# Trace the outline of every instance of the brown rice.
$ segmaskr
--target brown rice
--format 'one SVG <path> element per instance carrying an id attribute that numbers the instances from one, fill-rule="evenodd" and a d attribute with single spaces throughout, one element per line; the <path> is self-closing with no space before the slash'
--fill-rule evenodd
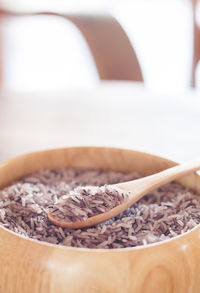
<path id="1" fill-rule="evenodd" d="M 99 248 L 119 248 L 130 247 L 152 243 L 168 239 L 181 234 L 195 227 L 200 221 L 200 197 L 174 181 L 150 193 L 138 202 L 118 216 L 94 227 L 72 230 L 57 227 L 48 220 L 47 215 L 48 207 L 52 206 L 58 202 L 59 198 L 79 186 L 92 185 L 101 186 L 105 184 L 113 184 L 139 178 L 139 174 L 134 172 L 129 174 L 123 174 L 119 172 L 96 170 L 79 170 L 62 168 L 55 170 L 41 170 L 35 173 L 22 178 L 16 182 L 0 191 L 0 225 L 26 237 L 59 245 L 78 247 Z"/>

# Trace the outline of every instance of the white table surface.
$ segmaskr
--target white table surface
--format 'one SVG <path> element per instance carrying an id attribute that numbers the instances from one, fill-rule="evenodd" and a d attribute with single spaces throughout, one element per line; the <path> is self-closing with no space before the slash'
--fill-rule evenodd
<path id="1" fill-rule="evenodd" d="M 0 161 L 4 161 L 17 155 L 32 151 L 69 146 L 88 145 L 113 146 L 139 150 L 159 155 L 180 162 L 200 157 L 200 93 L 189 91 L 183 94 L 167 95 L 151 93 L 141 85 L 130 82 L 105 82 L 94 88 L 70 91 L 63 93 L 36 93 L 29 94 L 0 92 Z"/>

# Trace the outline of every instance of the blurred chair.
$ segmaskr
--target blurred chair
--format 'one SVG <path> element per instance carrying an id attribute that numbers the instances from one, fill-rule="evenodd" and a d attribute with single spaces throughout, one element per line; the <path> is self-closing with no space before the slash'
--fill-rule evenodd
<path id="1" fill-rule="evenodd" d="M 126 80 L 143 81 L 141 70 L 135 53 L 133 48 L 126 34 L 120 25 L 115 18 L 110 15 L 61 15 L 74 23 L 79 29 L 82 33 L 86 40 L 94 58 L 99 74 L 100 78 L 103 80 Z"/>
<path id="2" fill-rule="evenodd" d="M 197 66 L 200 61 L 200 27 L 197 22 L 196 11 L 197 11 L 197 7 L 198 3 L 200 6 L 200 2 L 197 0 L 192 0 L 193 16 L 193 53 L 192 70 L 191 84 L 194 88 L 196 85 L 196 77 L 195 79 L 196 74 L 196 70 Z"/>
<path id="3" fill-rule="evenodd" d="M 100 79 L 105 80 L 122 80 L 143 81 L 143 78 L 141 70 L 136 54 L 124 30 L 114 17 L 110 15 L 92 15 L 68 14 L 46 13 L 35 13 L 38 15 L 53 15 L 64 18 L 72 22 L 80 31 L 84 37 L 89 47 L 95 62 L 99 75 Z M 0 16 L 6 17 L 6 15 L 23 16 L 20 14 L 13 14 L 5 11 L 1 11 Z M 22 15 L 36 15 L 28 13 Z M 3 70 L 0 67 L 0 72 Z"/>

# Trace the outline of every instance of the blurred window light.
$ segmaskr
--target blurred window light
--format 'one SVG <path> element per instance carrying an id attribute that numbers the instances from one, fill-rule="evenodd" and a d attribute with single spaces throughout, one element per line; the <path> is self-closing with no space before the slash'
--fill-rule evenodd
<path id="1" fill-rule="evenodd" d="M 124 5 L 122 4 L 115 7 L 114 12 L 125 28 L 135 47 L 141 63 L 145 79 L 147 86 L 155 90 L 168 92 L 169 91 L 183 90 L 189 86 L 192 62 L 192 14 L 190 1 L 186 0 L 152 0 L 148 1 L 144 0 L 140 0 Z"/>
<path id="2" fill-rule="evenodd" d="M 86 87 L 92 83 L 98 82 L 98 76 L 96 68 L 90 52 L 85 41 L 79 31 L 68 21 L 63 18 L 55 16 L 39 16 L 33 16 L 13 17 L 6 19 L 4 24 L 3 47 L 3 51 L 4 61 L 3 66 L 5 74 L 4 81 L 4 87 L 14 90 L 58 90 L 63 90 L 77 86 Z"/>
<path id="3" fill-rule="evenodd" d="M 109 2 L 106 0 L 97 1 L 89 0 L 83 0 L 85 1 L 79 0 L 68 1 L 64 0 L 31 0 L 1 0 L 1 6 L 6 9 L 18 12 L 23 12 L 44 11 L 65 12 L 78 11 L 85 12 L 94 11 L 98 11 L 102 9 L 105 9 L 105 7 L 109 7 L 112 2 L 116 2 L 114 0 L 110 0 Z"/>

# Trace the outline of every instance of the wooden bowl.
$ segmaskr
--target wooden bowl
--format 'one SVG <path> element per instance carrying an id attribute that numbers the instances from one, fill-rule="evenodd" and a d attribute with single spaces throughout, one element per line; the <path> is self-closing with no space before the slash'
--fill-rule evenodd
<path id="1" fill-rule="evenodd" d="M 165 292 L 196 293 L 200 292 L 200 225 L 181 236 L 160 243 L 139 247 L 131 248 L 106 250 L 84 249 L 58 246 L 25 238 L 0 227 L 0 292 L 11 293 L 83 293 L 109 293 L 161 293 Z M 143 174 L 153 174 L 176 164 L 171 161 L 148 154 L 134 151 L 110 148 L 92 147 L 78 147 L 72 148 L 51 150 L 28 154 L 19 157 L 8 161 L 0 166 L 0 189 L 23 175 L 31 173 L 41 168 L 58 167 L 91 168 L 97 168 L 127 172 L 132 171 L 137 171 Z M 182 184 L 200 193 L 200 177 L 193 174 L 179 180 Z"/>

